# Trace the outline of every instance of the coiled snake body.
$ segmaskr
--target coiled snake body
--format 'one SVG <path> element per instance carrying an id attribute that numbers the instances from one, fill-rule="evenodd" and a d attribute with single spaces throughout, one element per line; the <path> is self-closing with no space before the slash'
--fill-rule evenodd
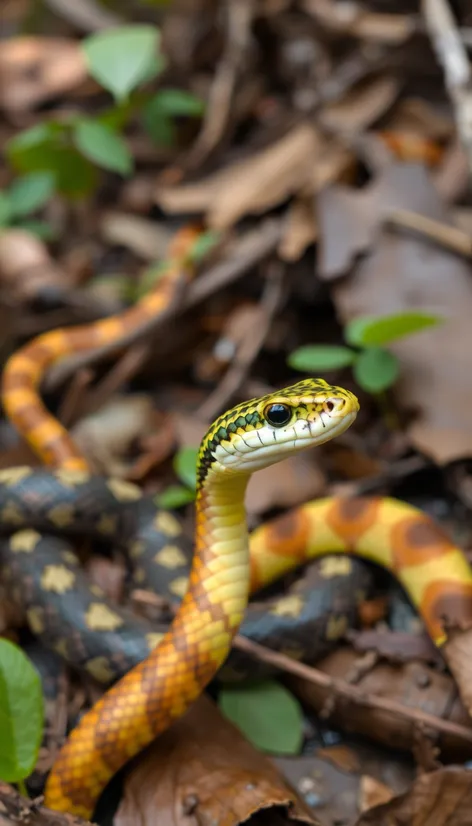
<path id="1" fill-rule="evenodd" d="M 282 391 L 241 404 L 218 418 L 203 440 L 199 452 L 194 555 L 187 591 L 169 631 L 160 640 L 142 631 L 146 649 L 131 656 L 142 660 L 117 682 L 80 721 L 64 746 L 48 778 L 45 799 L 49 807 L 90 818 L 98 796 L 112 775 L 187 709 L 218 670 L 244 617 L 249 590 L 254 591 L 307 560 L 330 552 L 360 555 L 389 569 L 405 587 L 437 646 L 445 642 L 443 619 L 471 622 L 472 615 L 472 577 L 465 557 L 428 517 L 410 506 L 388 499 L 327 499 L 311 503 L 247 535 L 244 498 L 249 475 L 296 452 L 324 442 L 344 432 L 356 417 L 359 402 L 351 392 L 310 378 Z M 45 334 L 11 359 L 3 374 L 4 405 L 12 420 L 46 462 L 60 467 L 54 472 L 15 468 L 0 473 L 0 515 L 3 530 L 12 533 L 9 543 L 11 565 L 4 565 L 4 573 L 33 558 L 42 543 L 42 533 L 73 532 L 85 528 L 92 534 L 117 540 L 137 559 L 149 540 L 153 542 L 169 515 L 158 511 L 135 487 L 122 482 L 89 477 L 86 464 L 63 428 L 43 407 L 37 391 L 44 369 L 64 354 L 118 340 L 123 329 L 117 317 L 92 325 L 94 336 L 85 328 Z M 60 563 L 70 561 L 64 548 L 47 538 L 55 557 L 44 566 L 42 575 L 52 586 L 49 590 L 66 595 L 77 573 Z M 124 635 L 133 622 L 108 610 L 98 593 L 88 608 L 105 633 Z M 159 285 L 162 292 L 147 297 L 127 317 L 131 326 L 168 302 L 170 277 Z M 47 609 L 28 602 L 28 572 L 24 569 L 25 595 L 23 599 L 32 626 L 40 635 L 47 626 Z M 109 664 L 87 653 L 84 664 L 96 676 Z M 177 536 L 172 553 L 180 550 Z"/>

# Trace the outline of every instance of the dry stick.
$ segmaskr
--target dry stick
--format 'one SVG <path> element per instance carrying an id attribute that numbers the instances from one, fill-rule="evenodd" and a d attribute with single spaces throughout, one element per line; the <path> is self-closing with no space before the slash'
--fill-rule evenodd
<path id="1" fill-rule="evenodd" d="M 269 332 L 272 321 L 281 301 L 283 290 L 283 280 L 284 268 L 278 261 L 273 261 L 259 307 L 259 312 L 254 325 L 248 332 L 237 352 L 234 360 L 221 381 L 209 398 L 199 407 L 195 416 L 203 421 L 211 421 L 229 402 L 236 391 L 240 388 L 252 365 L 259 353 Z"/>
<path id="2" fill-rule="evenodd" d="M 70 384 L 58 411 L 58 418 L 65 427 L 69 428 L 76 422 L 80 415 L 79 410 L 80 404 L 86 390 L 93 378 L 93 373 L 90 369 L 83 367 L 74 376 Z"/>
<path id="3" fill-rule="evenodd" d="M 82 366 L 93 364 L 106 355 L 141 340 L 162 325 L 178 312 L 191 308 L 224 286 L 233 282 L 275 249 L 280 240 L 284 224 L 283 219 L 271 219 L 264 220 L 256 229 L 247 232 L 233 245 L 228 259 L 214 266 L 205 274 L 190 284 L 181 303 L 174 301 L 172 306 L 165 312 L 111 345 L 72 357 L 51 368 L 43 385 L 47 391 L 53 390 Z"/>
<path id="4" fill-rule="evenodd" d="M 250 40 L 251 24 L 254 13 L 254 0 L 226 0 L 227 31 L 227 45 L 224 53 L 217 67 L 211 87 L 204 120 L 200 133 L 193 147 L 184 162 L 184 167 L 188 169 L 195 169 L 200 166 L 221 140 L 227 127 L 237 81 Z"/>
<path id="5" fill-rule="evenodd" d="M 447 0 L 422 0 L 422 10 L 426 26 L 438 59 L 444 70 L 445 83 L 451 98 L 454 109 L 458 132 L 465 149 L 468 158 L 469 172 L 472 172 L 472 78 L 469 60 L 458 28 Z"/>
<path id="6" fill-rule="evenodd" d="M 386 222 L 400 228 L 412 230 L 448 249 L 458 254 L 468 257 L 472 257 L 472 240 L 469 235 L 460 229 L 427 217 L 413 211 L 403 209 L 399 209 L 388 213 L 386 217 Z"/>
<path id="7" fill-rule="evenodd" d="M 276 652 L 249 639 L 238 633 L 233 640 L 233 647 L 261 661 L 269 664 L 282 671 L 304 679 L 331 692 L 334 698 L 340 698 L 357 705 L 374 708 L 410 720 L 415 723 L 428 726 L 438 732 L 455 736 L 472 743 L 472 729 L 440 718 L 418 709 L 410 708 L 394 701 L 368 694 L 341 679 L 332 677 L 320 670 L 292 659 L 286 655 Z M 138 589 L 131 593 L 131 600 L 137 604 L 160 609 L 165 608 L 175 615 L 179 606 L 169 603 L 154 592 Z"/>
<path id="8" fill-rule="evenodd" d="M 100 382 L 92 393 L 90 393 L 84 405 L 81 406 L 80 415 L 83 416 L 89 415 L 97 411 L 107 402 L 109 398 L 121 388 L 125 382 L 129 381 L 137 372 L 148 355 L 150 348 L 148 343 L 142 343 L 134 344 L 122 357 L 106 375 L 104 379 Z"/>
<path id="9" fill-rule="evenodd" d="M 100 6 L 92 0 L 81 0 L 81 3 L 74 0 L 45 0 L 47 6 L 74 26 L 84 32 L 93 32 L 99 30 L 103 30 L 115 27 L 125 22 L 123 18 L 107 10 Z"/>
<path id="10" fill-rule="evenodd" d="M 427 726 L 438 732 L 455 736 L 472 743 L 472 729 L 437 717 L 419 709 L 410 708 L 394 701 L 368 694 L 356 687 L 338 678 L 334 678 L 317 669 L 298 662 L 285 655 L 273 651 L 238 634 L 234 640 L 233 644 L 235 648 L 260 660 L 274 666 L 283 671 L 301 678 L 331 692 L 334 698 L 341 698 L 353 704 L 369 707 L 408 719 L 415 723 Z"/>

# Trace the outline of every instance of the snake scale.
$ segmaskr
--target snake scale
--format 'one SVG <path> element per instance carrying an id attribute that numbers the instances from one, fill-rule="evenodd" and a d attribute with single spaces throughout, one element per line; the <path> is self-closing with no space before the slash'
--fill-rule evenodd
<path id="1" fill-rule="evenodd" d="M 97 589 L 87 587 L 65 537 L 84 534 L 114 542 L 131 556 L 139 581 L 146 582 L 145 560 L 160 558 L 177 567 L 186 559 L 180 529 L 173 515 L 162 511 L 136 487 L 120 480 L 94 477 L 65 429 L 45 408 L 38 393 L 45 370 L 66 356 L 98 348 L 117 348 L 169 306 L 179 280 L 190 277 L 186 241 L 155 289 L 124 314 L 82 327 L 52 331 L 33 340 L 11 357 L 3 372 L 3 403 L 9 418 L 51 470 L 13 468 L 0 472 L 0 528 L 7 536 L 2 553 L 2 573 L 26 611 L 32 630 L 54 649 L 106 683 L 121 677 L 80 721 L 61 750 L 46 784 L 45 801 L 49 807 L 90 818 L 99 794 L 116 771 L 186 711 L 223 664 L 244 617 L 248 596 L 309 559 L 328 554 L 358 555 L 389 569 L 405 588 L 437 647 L 446 641 L 444 618 L 459 623 L 472 620 L 472 577 L 465 557 L 429 517 L 409 505 L 388 498 L 328 498 L 307 504 L 264 525 L 248 536 L 243 499 L 250 474 L 297 452 L 328 441 L 345 431 L 357 416 L 358 402 L 353 393 L 319 379 L 308 379 L 264 397 L 247 401 L 220 416 L 211 426 L 200 447 L 195 518 L 195 546 L 188 584 L 171 627 L 162 636 L 123 609 L 112 608 Z M 97 652 L 119 640 L 116 658 L 83 648 L 83 662 L 77 655 L 81 642 L 80 615 L 104 637 Z M 75 644 L 73 655 L 64 642 L 64 626 Z M 62 632 L 53 625 L 59 614 L 64 624 Z"/>

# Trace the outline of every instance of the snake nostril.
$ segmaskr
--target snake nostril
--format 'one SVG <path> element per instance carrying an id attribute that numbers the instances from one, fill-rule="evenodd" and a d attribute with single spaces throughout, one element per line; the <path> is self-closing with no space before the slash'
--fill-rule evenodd
<path id="1" fill-rule="evenodd" d="M 329 413 L 334 413 L 332 412 L 340 413 L 343 409 L 345 405 L 345 399 L 341 398 L 331 398 L 326 401 L 324 407 L 325 411 Z"/>

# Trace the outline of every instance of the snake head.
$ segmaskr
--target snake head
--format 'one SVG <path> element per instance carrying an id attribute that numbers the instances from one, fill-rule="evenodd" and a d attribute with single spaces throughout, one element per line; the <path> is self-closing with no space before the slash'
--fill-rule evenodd
<path id="1" fill-rule="evenodd" d="M 297 452 L 323 443 L 341 434 L 353 423 L 359 410 L 359 402 L 355 395 L 346 389 L 332 385 L 321 379 L 307 379 L 292 386 L 260 398 L 250 400 L 231 409 L 217 419 L 204 438 L 200 449 L 197 476 L 201 484 L 210 471 L 249 474 L 269 466 Z"/>

